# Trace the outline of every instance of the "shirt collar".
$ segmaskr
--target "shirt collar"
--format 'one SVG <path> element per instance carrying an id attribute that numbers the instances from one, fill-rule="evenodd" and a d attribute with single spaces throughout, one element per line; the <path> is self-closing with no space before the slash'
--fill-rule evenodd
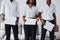
<path id="1" fill-rule="evenodd" d="M 45 3 L 46 6 L 50 8 L 52 5 L 52 4 L 51 2 L 50 7 Z"/>
<path id="2" fill-rule="evenodd" d="M 29 9 L 33 9 L 34 7 L 33 5 L 31 8 L 27 5 L 27 6 Z"/>

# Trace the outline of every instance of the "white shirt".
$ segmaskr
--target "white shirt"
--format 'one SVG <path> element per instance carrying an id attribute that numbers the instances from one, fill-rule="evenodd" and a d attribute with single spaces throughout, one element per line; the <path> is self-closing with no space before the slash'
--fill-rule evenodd
<path id="1" fill-rule="evenodd" d="M 26 18 L 35 18 L 36 15 L 38 15 L 38 7 L 34 6 L 33 5 L 31 9 L 28 5 L 26 7 L 24 16 L 26 16 Z"/>
<path id="2" fill-rule="evenodd" d="M 53 4 L 50 5 L 50 7 L 46 4 L 45 4 L 41 6 L 42 18 L 42 19 L 47 20 L 53 20 L 54 18 L 53 17 L 53 13 L 55 13 L 56 12 L 55 5 Z"/>
<path id="3" fill-rule="evenodd" d="M 19 17 L 19 9 L 18 2 L 17 2 L 14 0 L 11 2 L 9 1 L 11 0 L 6 0 L 8 1 L 4 0 L 1 4 L 1 13 L 3 13 L 4 14 L 6 19 L 5 20 L 8 25 L 7 21 L 8 22 L 11 20 L 8 20 L 8 18 L 13 17 Z"/>

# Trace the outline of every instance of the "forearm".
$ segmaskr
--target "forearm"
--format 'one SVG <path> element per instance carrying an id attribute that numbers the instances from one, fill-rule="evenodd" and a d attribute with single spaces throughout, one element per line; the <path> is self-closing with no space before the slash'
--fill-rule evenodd
<path id="1" fill-rule="evenodd" d="M 56 17 L 55 13 L 53 14 L 54 20 L 55 26 L 56 24 Z"/>
<path id="2" fill-rule="evenodd" d="M 35 17 L 35 19 L 39 17 L 37 14 Z"/>
<path id="3" fill-rule="evenodd" d="M 43 13 L 39 12 L 39 19 L 42 20 L 41 14 Z"/>
<path id="4" fill-rule="evenodd" d="M 55 15 L 54 20 L 55 26 L 56 24 L 56 17 Z"/>
<path id="5" fill-rule="evenodd" d="M 2 16 L 1 14 L 2 18 L 3 22 L 5 20 L 5 16 L 2 12 Z"/>
<path id="6" fill-rule="evenodd" d="M 25 19 L 25 16 L 21 17 L 24 19 Z"/>
<path id="7" fill-rule="evenodd" d="M 16 21 L 19 21 L 19 17 L 16 17 Z"/>

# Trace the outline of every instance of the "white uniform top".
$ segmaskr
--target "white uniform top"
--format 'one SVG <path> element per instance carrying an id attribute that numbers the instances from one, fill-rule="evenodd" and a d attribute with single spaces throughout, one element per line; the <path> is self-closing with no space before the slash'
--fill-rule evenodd
<path id="1" fill-rule="evenodd" d="M 25 7 L 25 14 L 22 16 L 26 16 L 26 18 L 35 18 L 36 15 L 38 15 L 38 11 L 39 13 L 38 8 L 39 7 L 34 6 L 33 5 L 31 9 L 28 5 Z"/>
<path id="2" fill-rule="evenodd" d="M 3 2 L 2 0 L 1 7 L 1 12 L 0 13 L 3 13 L 5 15 L 6 19 L 5 21 L 7 21 L 6 22 L 11 20 L 7 20 L 9 17 L 9 16 L 12 17 L 19 17 L 19 9 L 18 2 L 17 2 L 14 0 L 11 2 L 9 1 L 11 0 L 6 0 L 8 1 L 5 0 Z M 8 24 L 8 23 L 7 22 L 7 24 Z"/>
<path id="3" fill-rule="evenodd" d="M 53 13 L 55 13 L 56 12 L 55 5 L 53 4 L 50 5 L 50 7 L 45 3 L 46 4 L 42 5 L 40 11 L 41 9 L 42 15 L 42 19 L 47 20 L 53 20 L 54 18 L 53 17 Z"/>

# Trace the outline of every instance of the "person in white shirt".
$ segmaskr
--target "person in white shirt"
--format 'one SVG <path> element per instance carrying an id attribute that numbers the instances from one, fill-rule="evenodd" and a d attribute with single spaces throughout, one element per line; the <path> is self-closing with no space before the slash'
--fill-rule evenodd
<path id="1" fill-rule="evenodd" d="M 14 35 L 14 39 L 17 40 L 18 40 L 18 28 L 19 16 L 19 9 L 18 2 L 14 0 L 4 0 L 3 2 L 2 0 L 1 7 L 1 14 L 3 15 L 3 19 L 5 22 L 5 30 L 6 36 L 6 40 L 10 40 L 10 32 L 11 34 L 10 30 L 11 32 L 11 27 L 12 27 Z M 15 21 L 14 22 L 14 23 L 11 22 Z M 15 22 L 15 26 L 14 24 Z M 14 19 L 13 20 L 13 18 L 14 18 Z M 16 18 L 16 19 L 15 20 L 15 18 Z"/>
<path id="2" fill-rule="evenodd" d="M 44 29 L 44 27 L 43 27 L 46 21 L 48 21 L 55 25 L 52 31 L 48 33 L 50 33 L 50 40 L 54 40 L 54 32 L 56 29 L 56 14 L 55 16 L 56 9 L 54 4 L 50 2 L 52 1 L 50 0 L 46 0 L 46 3 L 43 5 L 42 6 L 40 10 L 41 10 L 41 12 L 40 19 L 42 23 L 41 36 L 41 40 L 45 40 L 46 31 L 48 30 Z M 49 27 L 49 26 L 48 25 L 48 27 Z"/>
<path id="3" fill-rule="evenodd" d="M 27 4 L 26 9 L 25 9 L 25 14 L 23 15 L 23 21 L 24 21 L 24 23 L 27 21 L 27 19 L 32 19 L 33 20 L 33 19 L 36 19 L 36 21 L 38 21 L 37 17 L 38 17 L 38 13 L 40 13 L 38 12 L 38 8 L 36 7 L 36 0 L 27 0 L 26 4 Z M 30 24 L 28 25 L 27 24 L 24 24 L 25 40 L 30 40 L 31 37 L 31 40 L 36 40 L 36 30 L 37 30 L 37 23 L 35 25 L 30 25 Z M 26 18 L 28 18 L 26 19 Z"/>

